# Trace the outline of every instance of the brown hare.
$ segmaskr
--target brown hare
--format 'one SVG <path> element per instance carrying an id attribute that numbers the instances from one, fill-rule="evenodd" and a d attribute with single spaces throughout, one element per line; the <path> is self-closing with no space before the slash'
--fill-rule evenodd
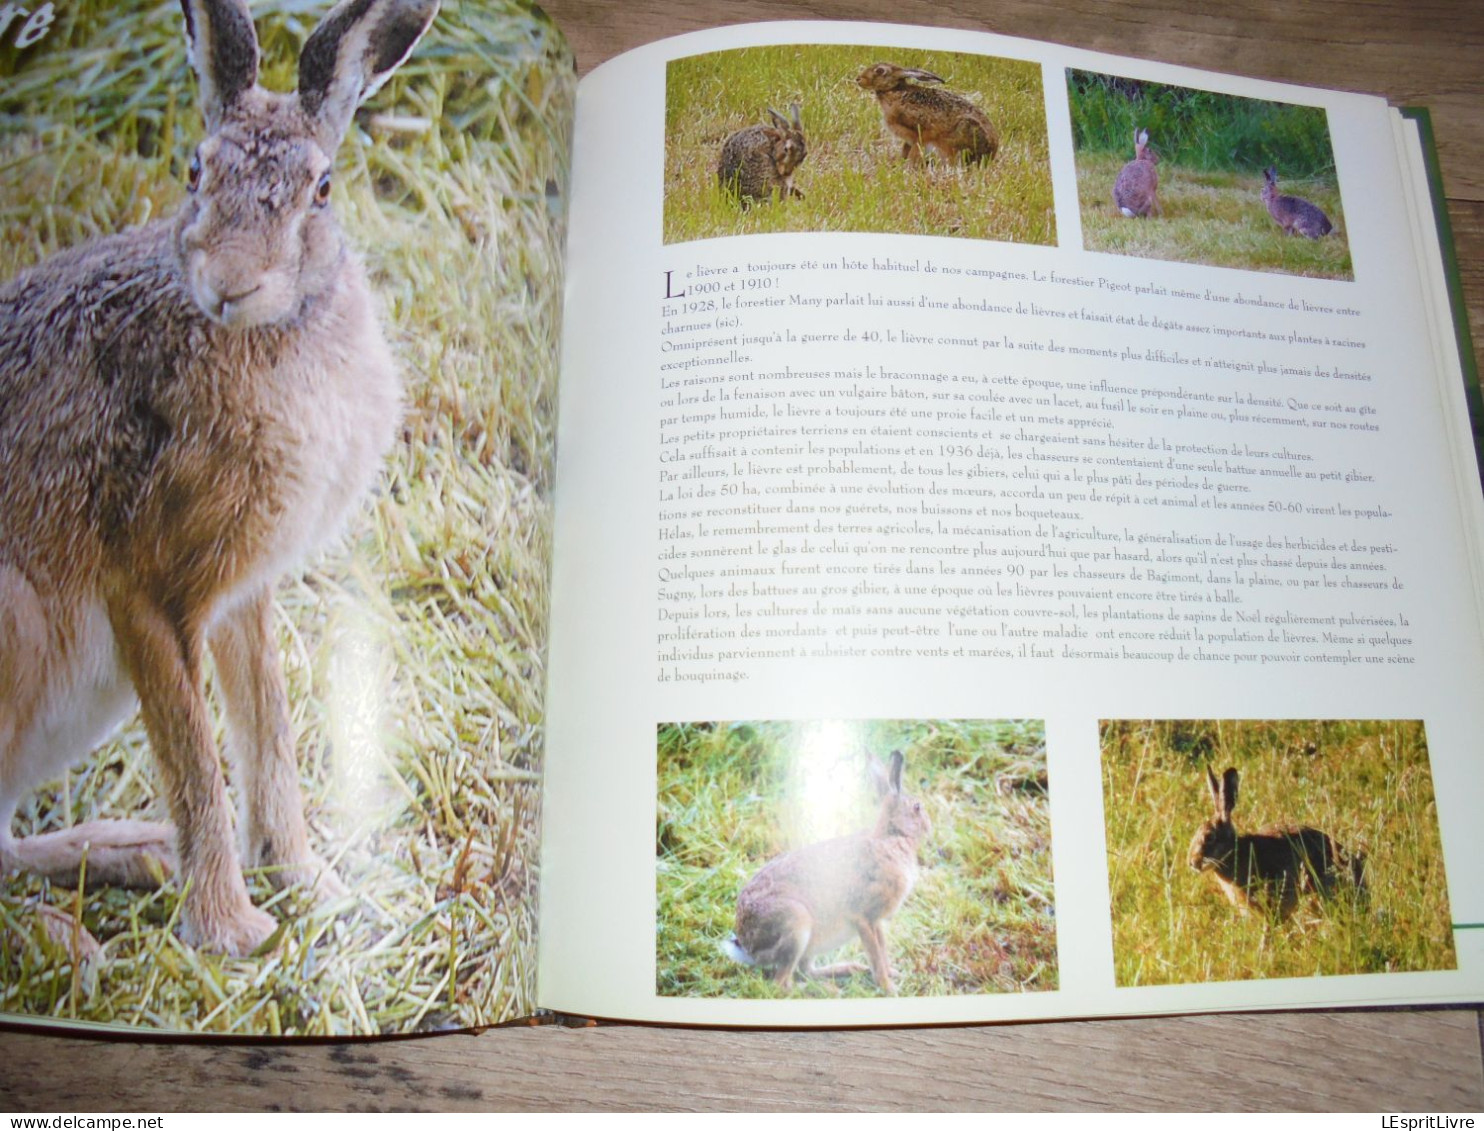
<path id="1" fill-rule="evenodd" d="M 56 254 L 0 288 L 0 869 L 22 869 L 75 885 L 84 857 L 89 884 L 148 885 L 176 870 L 185 889 L 181 932 L 187 943 L 239 956 L 255 950 L 277 925 L 248 898 L 203 686 L 205 652 L 214 655 L 242 803 L 241 832 L 248 864 L 265 866 L 277 887 L 302 883 L 329 897 L 345 890 L 309 845 L 272 609 L 274 584 L 333 536 L 367 493 L 397 432 L 403 390 L 362 266 L 345 244 L 330 207 L 331 164 L 357 105 L 405 59 L 436 15 L 437 0 L 342 0 L 303 45 L 296 94 L 271 93 L 257 85 L 259 46 L 246 0 L 182 0 L 189 57 L 207 130 L 190 163 L 184 202 L 175 216 Z M 25 793 L 87 754 L 131 714 L 138 702 L 174 828 L 140 821 L 97 821 L 42 835 L 14 838 L 11 819 Z"/>
<path id="2" fill-rule="evenodd" d="M 1278 193 L 1275 167 L 1270 167 L 1264 171 L 1264 183 L 1261 193 L 1261 198 L 1273 220 L 1289 235 L 1299 235 L 1312 239 L 1319 239 L 1333 231 L 1333 225 L 1327 216 L 1319 207 L 1304 199 Z"/>
<path id="3" fill-rule="evenodd" d="M 917 847 L 932 829 L 922 802 L 902 792 L 903 754 L 894 750 L 887 770 L 873 760 L 872 766 L 882 798 L 874 828 L 856 834 L 807 845 L 772 859 L 744 886 L 738 897 L 735 933 L 722 944 L 723 951 L 737 961 L 769 970 L 778 986 L 788 988 L 797 973 L 817 977 L 842 977 L 864 969 L 854 962 L 814 968 L 813 958 L 839 948 L 855 935 L 861 939 L 876 986 L 889 995 L 895 992 L 887 940 L 887 922 L 911 893 L 918 875 Z"/>
<path id="4" fill-rule="evenodd" d="M 1284 918 L 1292 913 L 1301 894 L 1317 892 L 1328 897 L 1341 877 L 1346 875 L 1360 893 L 1365 891 L 1364 858 L 1359 854 L 1349 857 L 1332 837 L 1316 828 L 1292 825 L 1271 826 L 1254 833 L 1238 833 L 1231 818 L 1237 802 L 1239 775 L 1235 768 L 1228 768 L 1219 780 L 1208 766 L 1207 775 L 1214 813 L 1196 832 L 1189 846 L 1189 864 L 1193 869 L 1210 875 L 1234 907 L 1247 914 L 1259 906 L 1275 909 Z"/>
<path id="5" fill-rule="evenodd" d="M 856 80 L 858 87 L 875 95 L 889 130 L 903 141 L 902 157 L 922 162 L 925 147 L 931 147 L 949 161 L 975 163 L 993 161 L 999 148 L 999 138 L 988 116 L 972 102 L 958 94 L 921 85 L 925 83 L 942 84 L 944 80 L 931 72 L 879 62 L 861 71 Z"/>
<path id="6" fill-rule="evenodd" d="M 1158 156 L 1149 146 L 1149 135 L 1147 129 L 1135 131 L 1136 152 L 1134 160 L 1124 165 L 1116 178 L 1113 190 L 1113 199 L 1121 214 L 1126 217 L 1147 217 L 1152 213 L 1162 215 L 1162 209 L 1158 199 Z"/>
<path id="7" fill-rule="evenodd" d="M 791 105 L 791 119 L 787 119 L 771 108 L 767 109 L 774 126 L 753 125 L 731 134 L 724 143 L 718 167 L 718 181 L 723 191 L 735 199 L 746 209 L 751 203 L 791 197 L 803 198 L 803 194 L 793 183 L 794 173 L 806 157 L 807 151 L 798 102 Z"/>

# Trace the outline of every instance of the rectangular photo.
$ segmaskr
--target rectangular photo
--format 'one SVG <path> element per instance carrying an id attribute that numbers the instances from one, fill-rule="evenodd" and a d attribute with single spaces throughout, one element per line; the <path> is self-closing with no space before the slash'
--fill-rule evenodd
<path id="1" fill-rule="evenodd" d="M 1412 720 L 1195 720 L 1108 720 L 1099 724 L 1116 982 L 1120 987 L 1330 975 L 1456 969 L 1454 941 L 1424 725 Z"/>
<path id="2" fill-rule="evenodd" d="M 0 241 L 0 1011 L 8 1016 L 213 1035 L 345 1037 L 485 1026 L 533 1012 L 552 459 L 568 129 L 576 80 L 570 55 L 546 17 L 519 2 L 284 3 L 70 0 L 46 37 L 0 63 L 0 192 L 6 238 Z"/>
<path id="3" fill-rule="evenodd" d="M 805 44 L 751 47 L 672 60 L 667 67 L 665 120 L 664 239 L 666 243 L 766 232 L 871 232 L 945 236 L 1052 245 L 1056 238 L 1041 65 L 991 56 L 867 46 Z"/>
<path id="4" fill-rule="evenodd" d="M 1021 720 L 667 722 L 657 727 L 657 993 L 662 996 L 752 998 L 918 997 L 1055 990 L 1058 976 L 1044 723 Z"/>
<path id="5" fill-rule="evenodd" d="M 1354 277 L 1325 109 L 1236 96 L 1070 68 L 1066 70 L 1084 245 L 1087 250 L 1156 259 L 1341 280 Z"/>

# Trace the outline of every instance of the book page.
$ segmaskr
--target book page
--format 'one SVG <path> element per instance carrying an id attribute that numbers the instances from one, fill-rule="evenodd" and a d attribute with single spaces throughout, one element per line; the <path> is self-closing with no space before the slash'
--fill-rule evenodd
<path id="1" fill-rule="evenodd" d="M 1425 252 L 1408 149 L 1382 102 L 958 32 L 817 24 L 755 26 L 670 40 L 604 65 L 580 87 L 562 400 L 541 978 L 542 1005 L 591 1015 L 724 1024 L 873 1024 L 1475 998 L 1481 989 L 1479 681 L 1484 674 L 1475 561 L 1478 506 Z"/>
<path id="2" fill-rule="evenodd" d="M 0 200 L 5 204 L 0 329 L 0 1010 L 8 1020 L 227 1035 L 345 1037 L 484 1026 L 533 1013 L 556 364 L 574 69 L 566 43 L 524 3 L 445 4 L 416 44 L 396 37 L 437 6 L 362 4 L 323 25 L 330 3 L 241 5 L 234 28 L 194 9 L 219 73 L 193 74 L 176 5 L 72 1 L 7 7 L 0 29 Z M 154 610 L 181 662 L 168 670 L 130 617 Z M 260 90 L 232 64 L 255 58 L 244 30 L 256 25 Z M 351 117 L 357 95 L 387 80 Z"/>

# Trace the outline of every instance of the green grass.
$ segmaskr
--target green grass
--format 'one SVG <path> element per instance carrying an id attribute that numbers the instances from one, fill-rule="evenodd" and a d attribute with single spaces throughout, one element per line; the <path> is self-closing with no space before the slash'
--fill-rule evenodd
<path id="1" fill-rule="evenodd" d="M 374 1034 L 500 1023 L 533 1009 L 541 729 L 567 141 L 573 82 L 570 58 L 549 23 L 520 4 L 446 1 L 431 33 L 358 119 L 337 158 L 334 205 L 350 242 L 365 258 L 407 386 L 406 423 L 376 490 L 341 541 L 278 589 L 278 621 L 313 842 L 355 894 L 340 906 L 313 911 L 297 890 L 275 896 L 262 876 L 248 877 L 254 899 L 285 921 L 273 953 L 239 961 L 195 952 L 174 937 L 180 891 L 76 893 L 19 875 L 0 879 L 0 1010 L 124 1025 L 234 1034 Z M 58 6 L 59 23 L 0 92 L 0 279 L 61 248 L 170 213 L 184 194 L 183 172 L 201 132 L 176 7 L 81 0 Z M 80 769 L 25 801 L 13 829 L 22 836 L 102 816 L 166 817 L 137 720 Z M 266 87 L 291 88 L 298 46 L 329 4 L 292 0 L 258 15 Z M 103 945 L 102 958 L 75 971 L 26 910 L 37 899 L 73 911 Z"/>
<path id="2" fill-rule="evenodd" d="M 903 790 L 923 801 L 934 829 L 918 850 L 922 868 L 917 885 L 891 923 L 889 949 L 900 996 L 928 996 L 1052 990 L 1058 980 L 1044 730 L 1040 722 L 938 721 L 831 723 L 747 722 L 661 725 L 658 729 L 657 898 L 657 993 L 667 996 L 773 998 L 785 995 L 763 972 L 735 964 L 717 948 L 733 929 L 737 894 L 766 861 L 795 847 L 870 827 L 877 812 L 863 751 L 882 757 L 899 748 L 905 755 Z M 788 993 L 806 998 L 873 997 L 880 993 L 868 973 L 840 981 L 808 979 Z M 829 960 L 866 961 L 859 941 L 851 941 Z"/>
<path id="3" fill-rule="evenodd" d="M 1148 129 L 1162 159 L 1190 169 L 1210 172 L 1234 170 L 1258 174 L 1269 165 L 1278 165 L 1280 177 L 1333 180 L 1335 164 L 1324 109 L 1303 106 L 1068 69 L 1067 78 L 1074 146 L 1078 150 L 1131 154 L 1136 129 Z"/>
<path id="4" fill-rule="evenodd" d="M 791 45 L 737 49 L 671 61 L 667 72 L 664 237 L 666 243 L 761 232 L 830 231 L 910 233 L 1042 244 L 1055 243 L 1055 227 L 1040 65 L 986 56 L 854 46 Z M 946 79 L 945 88 L 975 100 L 994 123 L 1002 144 L 996 160 L 983 166 L 956 167 L 932 155 L 924 168 L 902 161 L 900 141 L 888 133 L 875 97 L 854 84 L 859 71 L 880 60 L 930 70 Z M 732 132 L 767 120 L 768 106 L 786 115 L 792 102 L 799 102 L 808 152 L 793 181 L 806 197 L 742 208 L 718 187 L 717 166 L 723 142 Z"/>
<path id="5" fill-rule="evenodd" d="M 1337 229 L 1319 241 L 1286 234 L 1269 215 L 1260 196 L 1263 180 L 1261 173 L 1254 176 L 1228 171 L 1200 172 L 1160 162 L 1158 195 L 1163 214 L 1140 218 L 1124 217 L 1113 203 L 1112 188 L 1120 169 L 1133 155 L 1131 150 L 1125 155 L 1082 153 L 1077 154 L 1078 195 L 1084 243 L 1088 250 L 1225 267 L 1333 279 L 1353 279 L 1353 269 L 1339 193 L 1332 184 L 1278 182 L 1281 192 L 1304 197 L 1324 210 Z"/>
<path id="6" fill-rule="evenodd" d="M 1406 721 L 1200 721 L 1107 721 L 1102 727 L 1102 762 L 1116 982 L 1123 986 L 1447 969 L 1456 965 L 1440 841 L 1423 725 Z M 1271 911 L 1244 916 L 1229 904 L 1210 877 L 1196 873 L 1186 862 L 1191 837 L 1213 810 L 1205 779 L 1206 765 L 1218 772 L 1235 765 L 1242 774 L 1234 821 L 1239 833 L 1289 823 L 1319 827 L 1351 852 L 1366 853 L 1367 896 L 1342 883 L 1329 900 L 1307 895 L 1287 921 Z"/>
<path id="7" fill-rule="evenodd" d="M 1147 258 L 1333 279 L 1354 278 L 1325 110 L 1071 70 L 1067 76 L 1077 171 L 1079 208 L 1086 249 Z M 1112 187 L 1123 165 L 1134 158 L 1134 135 L 1140 128 L 1149 130 L 1151 147 L 1158 155 L 1160 214 L 1140 219 L 1123 217 L 1112 201 Z M 1261 201 L 1264 168 L 1277 168 L 1280 192 L 1305 198 L 1324 210 L 1337 229 L 1319 241 L 1284 234 Z"/>

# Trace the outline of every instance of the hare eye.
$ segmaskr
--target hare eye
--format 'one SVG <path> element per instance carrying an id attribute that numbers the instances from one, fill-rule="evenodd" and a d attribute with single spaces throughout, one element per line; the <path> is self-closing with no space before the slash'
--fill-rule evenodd
<path id="1" fill-rule="evenodd" d="M 331 175 L 327 172 L 321 176 L 316 186 L 314 197 L 314 203 L 319 206 L 327 205 L 331 194 Z"/>
<path id="2" fill-rule="evenodd" d="M 193 156 L 188 167 L 188 190 L 194 192 L 198 189 L 201 180 L 202 168 L 199 156 L 198 154 Z"/>

